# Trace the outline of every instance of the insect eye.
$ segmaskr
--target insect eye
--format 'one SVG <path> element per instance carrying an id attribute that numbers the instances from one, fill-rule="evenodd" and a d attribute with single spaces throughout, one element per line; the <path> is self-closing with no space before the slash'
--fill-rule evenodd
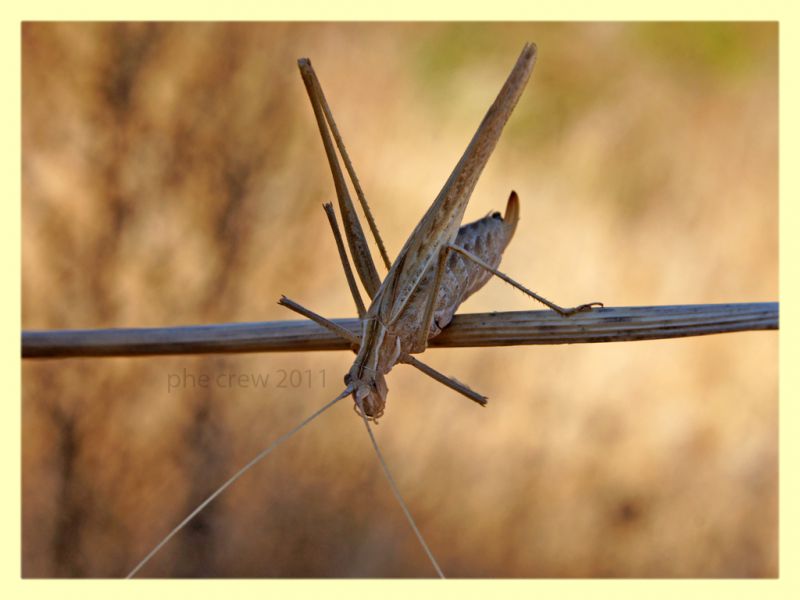
<path id="1" fill-rule="evenodd" d="M 495 219 L 501 219 L 501 213 L 499 212 L 495 212 L 492 214 L 492 218 Z"/>

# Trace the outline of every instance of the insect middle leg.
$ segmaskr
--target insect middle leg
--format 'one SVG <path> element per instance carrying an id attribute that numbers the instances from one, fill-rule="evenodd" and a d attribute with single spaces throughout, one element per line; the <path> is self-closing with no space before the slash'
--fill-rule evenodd
<path id="1" fill-rule="evenodd" d="M 552 302 L 530 290 L 503 273 L 494 268 L 477 256 L 463 248 L 451 244 L 447 248 L 464 256 L 479 266 L 520 290 L 529 296 L 545 305 L 561 315 L 565 317 L 572 315 L 579 312 L 585 312 L 590 311 L 594 306 L 603 307 L 603 303 L 599 302 L 592 302 L 569 308 L 564 308 Z"/>

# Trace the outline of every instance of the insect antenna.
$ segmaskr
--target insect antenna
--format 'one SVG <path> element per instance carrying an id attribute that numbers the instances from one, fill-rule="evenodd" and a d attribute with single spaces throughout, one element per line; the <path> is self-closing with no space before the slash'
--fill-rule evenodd
<path id="1" fill-rule="evenodd" d="M 375 452 L 394 495 L 401 507 L 411 527 L 433 566 L 439 578 L 446 579 L 442 571 L 432 552 L 425 541 L 412 516 L 404 500 L 384 459 L 365 413 L 362 400 L 356 395 L 354 395 L 359 409 L 358 413 L 362 417 Z"/>
<path id="2" fill-rule="evenodd" d="M 259 453 L 204 500 L 193 510 L 156 545 L 127 575 L 127 579 L 134 577 L 166 544 L 196 516 L 225 490 L 280 445 L 342 399 L 352 393 L 352 387 L 348 386 L 345 390 L 334 399 L 326 404 L 293 428 L 279 437 L 271 444 Z"/>

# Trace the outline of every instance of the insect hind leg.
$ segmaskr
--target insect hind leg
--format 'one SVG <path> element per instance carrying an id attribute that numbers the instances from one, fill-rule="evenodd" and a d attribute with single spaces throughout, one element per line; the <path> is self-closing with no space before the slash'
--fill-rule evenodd
<path id="1" fill-rule="evenodd" d="M 328 203 L 323 205 L 331 227 L 348 284 L 360 318 L 364 318 L 366 311 L 364 304 L 356 284 L 355 280 L 344 246 L 343 240 L 338 225 L 332 203 Z"/>

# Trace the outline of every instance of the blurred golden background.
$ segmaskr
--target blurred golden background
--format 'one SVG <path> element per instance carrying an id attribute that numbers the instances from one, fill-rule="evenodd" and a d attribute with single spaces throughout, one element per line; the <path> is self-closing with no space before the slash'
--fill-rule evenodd
<path id="1" fill-rule="evenodd" d="M 312 58 L 392 257 L 438 192 L 527 40 L 538 43 L 539 59 L 529 84 L 472 198 L 467 221 L 502 208 L 511 188 L 521 195 L 521 222 L 501 269 L 563 306 L 599 299 L 612 306 L 777 300 L 777 25 L 768 23 L 222 24 L 28 24 L 23 24 L 23 327 L 27 329 L 122 327 L 294 319 L 275 303 L 282 293 L 331 318 L 355 315 L 321 204 L 334 199 L 333 186 L 295 59 Z M 446 574 L 453 577 L 773 577 L 777 575 L 777 332 L 755 332 L 661 341 L 567 346 L 430 350 L 425 360 L 491 397 L 485 410 L 401 365 L 387 377 L 391 393 L 377 435 L 403 495 Z M 129 571 L 190 509 L 267 444 L 338 393 L 352 354 L 330 353 L 33 361 L 23 362 L 23 577 L 120 577 Z M 434 575 L 390 491 L 364 432 L 347 399 L 302 432 L 228 490 L 153 559 L 143 577 L 428 577 Z M 532 309 L 533 303 L 500 281 L 490 281 L 460 312 Z M 239 385 L 239 375 L 269 377 L 265 386 Z M 207 387 L 191 384 L 202 373 L 215 381 Z"/>

